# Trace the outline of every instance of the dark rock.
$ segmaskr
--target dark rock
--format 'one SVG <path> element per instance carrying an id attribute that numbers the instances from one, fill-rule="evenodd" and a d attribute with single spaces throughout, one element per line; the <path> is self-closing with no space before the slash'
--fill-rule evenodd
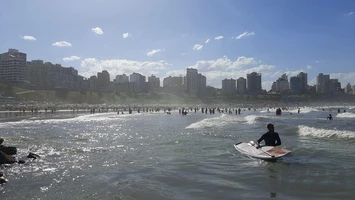
<path id="1" fill-rule="evenodd" d="M 40 158 L 40 156 L 34 153 L 30 152 L 28 156 L 27 157 L 27 158 L 31 158 L 36 159 Z"/>
<path id="2" fill-rule="evenodd" d="M 3 177 L 4 175 L 4 173 L 2 172 L 0 172 L 0 177 Z"/>
<path id="3" fill-rule="evenodd" d="M 0 184 L 7 183 L 7 181 L 4 177 L 0 177 Z"/>
<path id="4" fill-rule="evenodd" d="M 17 148 L 15 147 L 8 147 L 1 145 L 0 146 L 0 151 L 8 155 L 16 155 L 17 153 Z"/>
<path id="5" fill-rule="evenodd" d="M 10 155 L 5 154 L 4 152 L 0 151 L 0 164 L 12 164 L 17 162 L 15 157 L 14 157 Z"/>
<path id="6" fill-rule="evenodd" d="M 23 160 L 19 160 L 18 163 L 20 164 L 24 164 L 27 163 Z"/>

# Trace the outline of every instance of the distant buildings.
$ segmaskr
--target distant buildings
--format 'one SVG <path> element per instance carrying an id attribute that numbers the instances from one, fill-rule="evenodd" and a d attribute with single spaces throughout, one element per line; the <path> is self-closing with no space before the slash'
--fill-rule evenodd
<path id="1" fill-rule="evenodd" d="M 301 72 L 300 72 L 297 77 L 299 77 L 301 80 L 301 91 L 299 92 L 305 93 L 307 91 L 308 87 L 308 80 L 307 73 Z"/>
<path id="2" fill-rule="evenodd" d="M 141 92 L 145 91 L 147 90 L 146 77 L 139 73 L 134 73 L 130 75 L 130 82 L 133 83 L 134 83 L 134 87 L 133 91 L 138 93 Z"/>
<path id="3" fill-rule="evenodd" d="M 198 73 L 197 69 L 189 68 L 187 68 L 186 79 L 186 89 L 187 93 L 192 94 L 204 94 L 206 90 L 206 77 L 203 75 Z"/>
<path id="4" fill-rule="evenodd" d="M 257 94 L 257 93 L 261 93 L 262 91 L 261 79 L 261 75 L 260 73 L 252 72 L 251 74 L 247 74 L 247 89 L 248 93 Z"/>
<path id="5" fill-rule="evenodd" d="M 296 76 L 292 77 L 290 79 L 290 91 L 291 93 L 295 93 L 298 94 L 302 92 L 302 79 L 300 77 Z"/>
<path id="6" fill-rule="evenodd" d="M 41 60 L 34 60 L 27 62 L 27 55 L 15 49 L 9 49 L 8 52 L 0 54 L 0 84 L 6 84 L 21 85 L 32 89 L 55 90 L 68 90 L 106 92 L 130 92 L 134 93 L 163 90 L 165 92 L 175 92 L 180 93 L 185 92 L 189 94 L 201 95 L 210 94 L 217 95 L 218 93 L 216 89 L 212 87 L 207 87 L 207 78 L 196 69 L 190 68 L 186 68 L 186 75 L 176 76 L 170 76 L 163 79 L 163 87 L 160 86 L 160 79 L 154 75 L 149 76 L 147 81 L 144 75 L 137 73 L 133 73 L 129 76 L 125 74 L 115 76 L 115 80 L 111 81 L 109 72 L 104 70 L 88 78 L 79 75 L 77 70 L 72 67 L 64 67 L 60 64 L 55 64 Z M 285 73 L 273 83 L 270 93 L 275 94 L 302 94 L 306 93 L 310 94 L 315 93 L 329 95 L 339 93 L 355 94 L 355 88 L 349 83 L 343 90 L 338 79 L 330 79 L 330 75 L 325 75 L 321 73 L 317 76 L 315 86 L 308 86 L 308 80 L 307 73 L 302 72 L 295 76 L 288 78 Z M 241 77 L 236 80 L 232 78 L 222 80 L 222 94 L 232 94 L 236 93 L 243 94 L 258 94 L 263 93 L 261 75 L 260 73 L 253 72 L 246 75 L 246 79 Z"/>
<path id="7" fill-rule="evenodd" d="M 27 81 L 26 76 L 26 67 L 27 55 L 24 53 L 20 52 L 16 49 L 9 49 L 7 53 L 0 54 L 0 82 L 3 83 L 15 84 L 15 85 L 19 84 L 23 84 Z"/>
<path id="8" fill-rule="evenodd" d="M 150 75 L 152 76 L 148 77 L 148 87 L 150 91 L 155 91 L 159 89 L 160 87 L 160 79 L 154 76 L 154 75 Z"/>
<path id="9" fill-rule="evenodd" d="M 285 93 L 289 91 L 290 85 L 288 81 L 288 78 L 286 74 L 283 74 L 280 78 L 276 80 L 275 87 L 275 91 L 278 93 Z"/>
<path id="10" fill-rule="evenodd" d="M 163 83 L 163 87 L 166 88 L 179 87 L 183 87 L 184 83 L 184 77 L 180 76 L 181 77 L 174 77 L 171 76 L 164 78 Z"/>
<path id="11" fill-rule="evenodd" d="M 231 78 L 232 79 L 226 79 L 222 80 L 222 93 L 227 94 L 235 94 L 237 90 L 236 89 L 236 80 L 235 80 Z"/>
<path id="12" fill-rule="evenodd" d="M 242 77 L 241 77 L 237 79 L 237 93 L 242 94 L 246 93 L 247 89 L 246 79 Z"/>
<path id="13" fill-rule="evenodd" d="M 317 76 L 316 88 L 316 92 L 319 94 L 333 94 L 339 92 L 341 92 L 341 83 L 337 80 L 339 79 L 330 79 L 330 77 L 329 75 L 325 75 L 321 73 Z"/>

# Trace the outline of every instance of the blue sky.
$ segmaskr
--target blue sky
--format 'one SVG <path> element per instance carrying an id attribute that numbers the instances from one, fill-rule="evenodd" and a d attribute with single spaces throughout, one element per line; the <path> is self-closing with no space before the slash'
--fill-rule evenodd
<path id="1" fill-rule="evenodd" d="M 185 75 L 187 67 L 194 67 L 207 77 L 207 85 L 220 87 L 223 78 L 237 78 L 253 71 L 262 73 L 263 89 L 270 89 L 271 83 L 284 73 L 292 76 L 302 71 L 308 73 L 309 84 L 314 84 L 314 79 L 319 73 L 330 74 L 332 78 L 339 78 L 343 87 L 348 83 L 355 84 L 355 0 L 275 0 L 271 1 L 261 0 L 139 0 L 63 0 L 59 1 L 37 0 L 5 0 L 0 3 L 0 52 L 6 52 L 8 48 L 15 48 L 27 54 L 29 60 L 40 59 L 54 63 L 59 63 L 67 67 L 71 66 L 77 69 L 82 76 L 89 77 L 104 69 L 109 70 L 112 80 L 117 74 L 139 72 L 146 76 L 153 74 L 162 79 L 169 75 Z"/>

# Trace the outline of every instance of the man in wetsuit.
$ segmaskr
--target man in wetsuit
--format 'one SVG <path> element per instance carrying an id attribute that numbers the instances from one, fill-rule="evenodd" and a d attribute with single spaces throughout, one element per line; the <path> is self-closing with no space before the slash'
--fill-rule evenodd
<path id="1" fill-rule="evenodd" d="M 258 140 L 257 141 L 259 147 L 259 143 L 263 140 L 265 141 L 265 145 L 268 146 L 277 146 L 281 145 L 281 140 L 278 133 L 274 132 L 274 125 L 270 123 L 267 126 L 268 132 L 262 135 L 260 139 Z"/>

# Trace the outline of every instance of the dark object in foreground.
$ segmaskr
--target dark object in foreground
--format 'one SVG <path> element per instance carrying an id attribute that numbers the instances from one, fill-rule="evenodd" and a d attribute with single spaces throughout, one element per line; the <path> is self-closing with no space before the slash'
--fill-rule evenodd
<path id="1" fill-rule="evenodd" d="M 2 145 L 0 145 L 0 151 L 8 155 L 16 155 L 17 153 L 17 148 L 15 147 L 9 147 Z"/>
<path id="2" fill-rule="evenodd" d="M 27 158 L 31 158 L 36 159 L 40 158 L 40 156 L 34 153 L 30 152 L 28 156 L 27 157 Z"/>

